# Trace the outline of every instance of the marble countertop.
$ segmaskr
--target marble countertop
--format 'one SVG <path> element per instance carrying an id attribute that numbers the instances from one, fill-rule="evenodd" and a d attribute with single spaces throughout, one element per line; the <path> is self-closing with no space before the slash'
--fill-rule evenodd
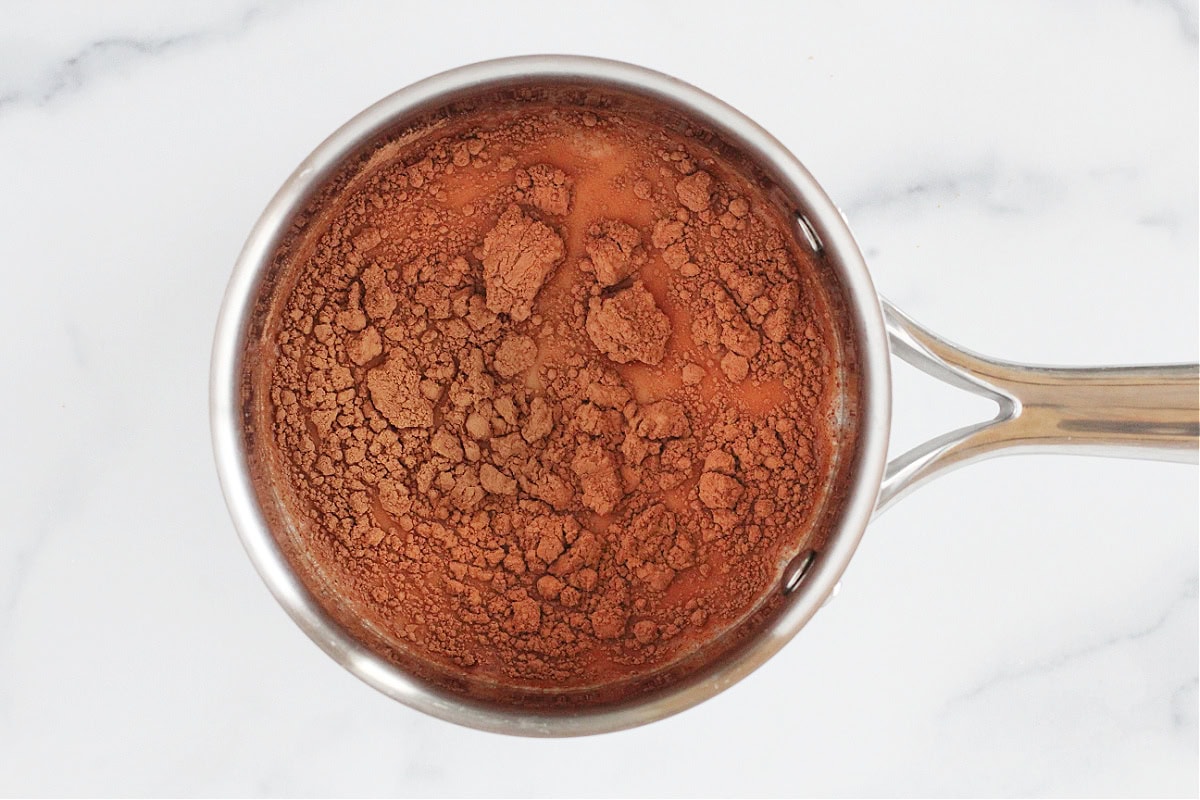
<path id="1" fill-rule="evenodd" d="M 530 741 L 459 729 L 389 701 L 336 666 L 285 617 L 246 559 L 220 496 L 209 444 L 206 391 L 209 347 L 222 291 L 244 237 L 277 186 L 320 139 L 365 106 L 405 84 L 460 63 L 526 52 L 569 52 L 621 58 L 679 76 L 738 106 L 789 145 L 848 214 L 882 292 L 928 327 L 982 353 L 1039 363 L 1090 364 L 1197 360 L 1198 15 L 1195 2 L 979 3 L 411 3 L 9 2 L 0 15 L 0 252 L 8 311 L 0 317 L 0 357 L 5 375 L 0 434 L 0 794 L 793 795 L 1194 795 L 1198 790 L 1198 486 L 1195 466 L 1060 456 L 1019 456 L 974 465 L 922 488 L 872 524 L 835 600 L 768 665 L 720 696 L 677 717 L 633 731 L 578 740 Z M 986 405 L 897 365 L 894 446 L 901 447 L 990 413 Z"/>

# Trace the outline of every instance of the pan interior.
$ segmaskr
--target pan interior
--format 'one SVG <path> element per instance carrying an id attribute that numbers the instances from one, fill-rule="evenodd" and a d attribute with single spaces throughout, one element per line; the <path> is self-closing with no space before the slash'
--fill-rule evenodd
<path id="1" fill-rule="evenodd" d="M 473 88 L 408 111 L 403 118 L 384 126 L 324 170 L 292 208 L 263 271 L 250 318 L 241 373 L 245 447 L 259 505 L 278 548 L 329 621 L 345 635 L 433 693 L 484 707 L 527 710 L 552 715 L 623 707 L 709 679 L 769 635 L 803 595 L 802 589 L 837 536 L 864 454 L 859 430 L 865 402 L 861 369 L 864 347 L 858 334 L 852 292 L 846 287 L 838 254 L 823 241 L 819 226 L 774 168 L 753 156 L 737 138 L 700 116 L 627 88 L 548 79 L 514 86 Z M 333 223 L 332 200 L 354 189 L 390 159 L 440 137 L 450 136 L 478 113 L 524 114 L 546 109 L 577 110 L 645 119 L 730 166 L 767 201 L 780 225 L 790 231 L 788 246 L 796 257 L 811 265 L 810 301 L 821 307 L 832 365 L 820 422 L 828 433 L 823 468 L 808 515 L 795 521 L 798 533 L 792 545 L 779 550 L 771 587 L 737 620 L 685 654 L 651 672 L 584 686 L 512 686 L 502 681 L 474 678 L 469 671 L 424 657 L 370 613 L 341 576 L 333 574 L 309 546 L 320 523 L 296 511 L 304 505 L 270 435 L 277 410 L 269 385 L 280 356 L 280 335 L 288 299 L 301 277 L 301 265 Z"/>

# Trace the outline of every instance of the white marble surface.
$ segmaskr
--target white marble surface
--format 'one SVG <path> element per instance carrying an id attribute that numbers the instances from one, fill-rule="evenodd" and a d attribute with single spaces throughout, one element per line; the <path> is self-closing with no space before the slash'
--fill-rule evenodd
<path id="1" fill-rule="evenodd" d="M 1193 795 L 1197 792 L 1198 543 L 1196 467 L 1067 457 L 1014 457 L 971 467 L 925 487 L 873 524 L 837 598 L 772 663 L 721 696 L 680 716 L 636 731 L 575 741 L 529 741 L 462 730 L 394 704 L 345 673 L 308 641 L 275 604 L 244 556 L 222 502 L 210 455 L 206 409 L 208 351 L 217 309 L 235 254 L 262 206 L 303 155 L 346 118 L 390 91 L 446 67 L 495 56 L 550 51 L 605 55 L 669 71 L 737 105 L 790 145 L 849 214 L 882 291 L 926 325 L 984 353 L 1052 364 L 1197 360 L 1197 17 L 1196 2 L 686 3 L 310 3 L 10 2 L 0 2 L 0 265 L 6 286 L 0 336 L 0 794 L 316 794 Z M 904 445 L 985 412 L 984 406 L 898 367 L 895 440 Z"/>

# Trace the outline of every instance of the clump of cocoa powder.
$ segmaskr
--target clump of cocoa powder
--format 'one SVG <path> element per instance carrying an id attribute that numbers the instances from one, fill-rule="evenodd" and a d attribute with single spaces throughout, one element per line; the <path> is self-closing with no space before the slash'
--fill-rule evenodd
<path id="1" fill-rule="evenodd" d="M 272 405 L 272 480 L 286 482 L 304 543 L 321 571 L 373 625 L 416 657 L 504 686 L 571 689 L 643 675 L 676 662 L 744 618 L 775 588 L 781 564 L 805 547 L 832 445 L 826 415 L 832 391 L 831 325 L 811 267 L 754 186 L 703 148 L 633 116 L 543 109 L 502 120 L 468 119 L 456 131 L 416 140 L 393 159 L 357 176 L 336 197 L 328 222 L 290 249 L 295 285 L 272 329 L 277 349 L 266 376 Z"/>

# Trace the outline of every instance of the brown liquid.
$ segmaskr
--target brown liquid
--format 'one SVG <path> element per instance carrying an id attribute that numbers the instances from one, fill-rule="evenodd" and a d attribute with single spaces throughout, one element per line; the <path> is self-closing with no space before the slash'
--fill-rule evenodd
<path id="1" fill-rule="evenodd" d="M 828 500 L 835 434 L 828 421 L 840 387 L 831 309 L 811 255 L 797 246 L 790 223 L 741 169 L 700 142 L 632 113 L 525 106 L 513 112 L 466 115 L 382 146 L 328 192 L 279 253 L 280 291 L 263 325 L 265 346 L 250 362 L 252 393 L 260 398 L 255 477 L 265 506 L 280 498 L 277 536 L 305 582 L 330 613 L 370 647 L 426 678 L 464 692 L 485 696 L 574 694 L 582 702 L 608 697 L 600 687 L 650 685 L 778 600 L 780 569 L 795 555 L 820 545 L 819 513 Z"/>

